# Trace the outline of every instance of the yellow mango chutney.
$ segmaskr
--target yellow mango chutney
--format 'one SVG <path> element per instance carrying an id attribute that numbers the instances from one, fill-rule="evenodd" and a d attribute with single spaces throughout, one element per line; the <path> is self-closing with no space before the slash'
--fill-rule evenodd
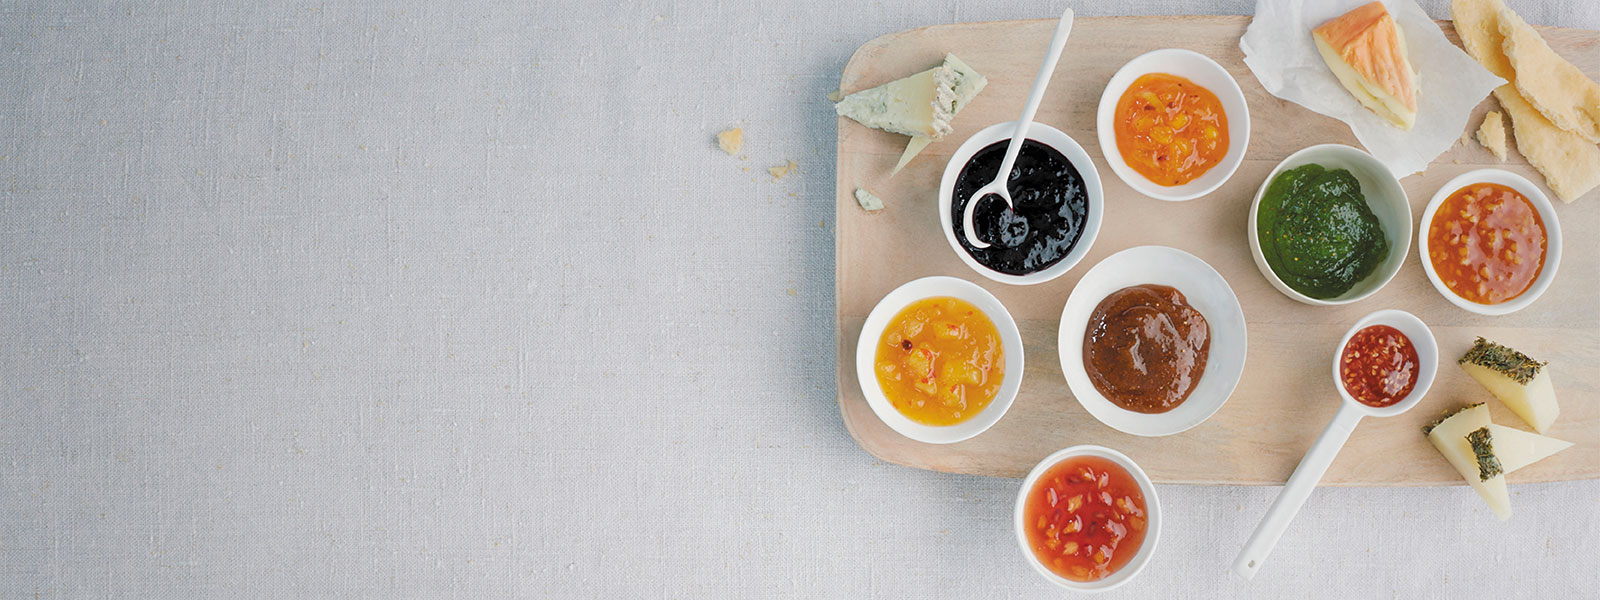
<path id="1" fill-rule="evenodd" d="M 981 412 L 996 397 L 1004 377 L 1004 354 L 997 328 L 988 316 L 971 303 L 952 297 L 932 297 L 913 302 L 896 315 L 882 334 L 875 359 L 875 372 L 881 390 L 898 411 L 913 421 L 930 426 L 945 426 L 958 424 Z"/>

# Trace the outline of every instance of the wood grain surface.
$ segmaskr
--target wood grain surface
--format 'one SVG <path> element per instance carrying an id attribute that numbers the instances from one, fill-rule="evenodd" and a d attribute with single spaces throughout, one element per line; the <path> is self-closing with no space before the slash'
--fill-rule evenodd
<path id="1" fill-rule="evenodd" d="M 989 78 L 988 86 L 956 119 L 954 133 L 928 148 L 899 175 L 888 176 L 907 139 L 839 118 L 837 151 L 836 288 L 837 385 L 844 424 L 865 450 L 886 461 L 925 469 L 1017 478 L 1055 449 L 1082 443 L 1102 444 L 1128 453 L 1158 482 L 1210 484 L 1282 484 L 1339 405 L 1327 367 L 1339 337 L 1358 317 L 1381 308 L 1398 308 L 1417 314 L 1433 328 L 1444 356 L 1434 387 L 1418 407 L 1399 417 L 1363 420 L 1322 481 L 1333 485 L 1432 485 L 1464 483 L 1420 433 L 1420 427 L 1448 408 L 1471 402 L 1489 402 L 1495 423 L 1526 429 L 1526 425 L 1452 363 L 1480 334 L 1550 362 L 1562 414 L 1548 435 L 1576 443 L 1574 447 L 1508 476 L 1511 483 L 1600 478 L 1600 250 L 1594 235 L 1600 223 L 1600 190 L 1557 208 L 1566 242 L 1558 276 L 1539 301 L 1516 315 L 1481 317 L 1450 305 L 1428 282 L 1413 243 L 1400 273 L 1377 295 L 1347 306 L 1313 307 L 1292 301 L 1272 288 L 1253 264 L 1245 234 L 1250 200 L 1266 175 L 1288 153 L 1317 143 L 1359 144 L 1345 124 L 1269 95 L 1244 65 L 1238 43 L 1250 17 L 1120 17 L 1079 19 L 1037 118 L 1073 136 L 1090 153 L 1105 183 L 1106 213 L 1101 234 L 1083 263 L 1051 283 L 1016 287 L 990 281 L 965 267 L 943 239 L 936 210 L 939 176 L 951 154 L 972 132 L 1019 115 L 1055 20 L 939 25 L 886 35 L 863 44 L 845 67 L 839 88 L 847 94 L 929 68 L 951 51 Z M 1098 261 L 1122 249 L 1145 244 L 1171 245 L 1197 255 L 1221 272 L 1238 295 L 1248 323 L 1249 349 L 1244 376 L 1228 402 L 1206 423 L 1178 435 L 1148 439 L 1124 434 L 1099 423 L 1078 404 L 1065 384 L 1055 346 L 1060 312 L 1077 279 Z M 997 295 L 1019 322 L 1027 360 L 1020 395 L 1000 423 L 970 441 L 944 446 L 922 444 L 896 434 L 875 416 L 863 398 L 853 364 L 860 327 L 878 300 L 904 282 L 929 275 L 952 275 L 975 282 Z M 1252 134 L 1244 163 L 1226 184 L 1204 198 L 1184 203 L 1165 203 L 1137 194 L 1110 171 L 1096 141 L 1094 117 L 1104 85 L 1122 64 L 1141 53 L 1164 47 L 1190 48 L 1218 60 L 1240 84 L 1251 108 Z M 1416 219 L 1441 184 L 1464 171 L 1493 166 L 1520 173 L 1543 185 L 1543 180 L 1515 150 L 1503 164 L 1473 141 L 1444 152 L 1424 173 L 1402 179 Z M 1539 27 L 1549 44 L 1592 76 L 1600 76 L 1600 32 Z M 852 193 L 861 186 L 884 198 L 886 209 L 872 215 L 859 208 Z M 1473 130 L 1495 101 L 1487 97 L 1467 126 Z M 1447 36 L 1457 39 L 1448 22 L 1440 22 Z"/>

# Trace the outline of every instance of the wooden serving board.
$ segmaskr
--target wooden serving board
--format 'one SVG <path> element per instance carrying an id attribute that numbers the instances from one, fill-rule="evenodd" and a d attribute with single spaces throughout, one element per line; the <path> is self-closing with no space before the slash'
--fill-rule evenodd
<path id="1" fill-rule="evenodd" d="M 1102 444 L 1128 453 L 1159 483 L 1276 484 L 1284 482 L 1340 403 L 1328 373 L 1334 347 L 1346 329 L 1367 312 L 1385 308 L 1405 309 L 1425 319 L 1438 338 L 1443 356 L 1434 387 L 1418 407 L 1399 417 L 1363 420 L 1322 481 L 1334 485 L 1432 485 L 1464 483 L 1419 432 L 1444 409 L 1470 402 L 1489 402 L 1495 423 L 1528 430 L 1528 426 L 1453 364 L 1479 334 L 1550 361 L 1562 413 L 1549 434 L 1576 446 L 1510 475 L 1511 483 L 1600 478 L 1600 191 L 1556 208 L 1565 238 L 1558 278 L 1536 304 L 1514 315 L 1485 318 L 1450 305 L 1428 282 L 1413 243 L 1398 275 L 1377 295 L 1351 305 L 1320 308 L 1297 303 L 1273 289 L 1254 265 L 1245 235 L 1250 201 L 1268 172 L 1285 156 L 1307 145 L 1332 142 L 1360 146 L 1345 124 L 1269 95 L 1244 64 L 1238 44 L 1250 17 L 1079 18 L 1037 119 L 1065 131 L 1086 148 L 1105 182 L 1106 212 L 1100 236 L 1083 262 L 1059 279 L 1037 286 L 1011 286 L 990 281 L 966 268 L 944 240 L 937 213 L 937 184 L 949 156 L 972 132 L 1019 115 L 1055 20 L 939 25 L 874 38 L 857 50 L 844 70 L 839 88 L 847 94 L 932 67 L 951 51 L 990 79 L 987 88 L 955 119 L 955 133 L 928 148 L 899 175 L 888 176 L 908 138 L 864 127 L 846 118 L 838 119 L 836 267 L 837 384 L 844 423 L 863 449 L 888 462 L 948 472 L 1019 477 L 1051 451 L 1079 443 Z M 1229 401 L 1203 425 L 1174 436 L 1148 439 L 1120 433 L 1098 422 L 1070 395 L 1055 351 L 1060 313 L 1077 280 L 1094 264 L 1119 250 L 1146 244 L 1168 245 L 1193 253 L 1215 267 L 1233 286 L 1248 322 L 1249 348 L 1244 376 Z M 853 366 L 857 339 L 867 314 L 886 293 L 905 282 L 930 275 L 951 275 L 975 282 L 995 294 L 1016 317 L 1024 342 L 1026 365 L 1020 395 L 995 427 L 969 441 L 945 446 L 923 444 L 898 435 L 877 418 L 865 401 Z M 1146 51 L 1174 46 L 1198 51 L 1220 62 L 1240 84 L 1251 108 L 1252 134 L 1244 163 L 1223 187 L 1202 199 L 1169 204 L 1139 195 L 1113 174 L 1100 152 L 1093 124 L 1103 86 L 1123 63 Z M 1465 171 L 1493 165 L 1521 173 L 1542 185 L 1544 179 L 1516 152 L 1503 164 L 1473 141 L 1442 154 L 1426 172 L 1403 180 L 1416 219 L 1443 182 Z M 1550 45 L 1592 76 L 1600 76 L 1600 32 L 1540 27 Z M 872 215 L 859 208 L 852 194 L 859 185 L 884 198 L 886 209 Z M 1496 102 L 1490 97 L 1478 108 L 1471 129 Z M 1452 26 L 1439 24 L 1454 41 Z"/>

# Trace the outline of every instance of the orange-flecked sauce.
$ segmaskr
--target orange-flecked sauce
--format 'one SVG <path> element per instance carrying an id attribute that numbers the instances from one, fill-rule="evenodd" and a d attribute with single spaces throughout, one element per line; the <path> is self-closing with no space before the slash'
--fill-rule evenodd
<path id="1" fill-rule="evenodd" d="M 1498 304 L 1514 299 L 1528 290 L 1541 273 L 1546 251 L 1546 230 L 1539 212 L 1529 199 L 1507 186 L 1490 183 L 1475 183 L 1455 191 L 1442 202 L 1434 216 L 1428 230 L 1429 259 L 1440 280 L 1452 291 L 1464 299 L 1481 304 Z"/>
<path id="2" fill-rule="evenodd" d="M 1148 516 L 1144 497 L 1137 481 L 1127 470 L 1109 459 L 1095 456 L 1080 456 L 1066 459 L 1048 469 L 1036 482 L 1028 494 L 1024 507 L 1023 523 L 1031 552 L 1051 571 L 1067 579 L 1083 582 L 1101 580 L 1127 565 L 1137 553 L 1145 536 Z"/>
<path id="3" fill-rule="evenodd" d="M 1227 153 L 1229 145 L 1227 116 L 1219 99 L 1207 89 L 1179 76 L 1162 73 L 1151 73 L 1139 77 L 1119 98 L 1114 117 L 1115 137 L 1121 156 L 1130 167 L 1151 181 L 1164 186 L 1178 186 L 1194 180 L 1219 163 Z"/>
<path id="4" fill-rule="evenodd" d="M 1004 354 L 997 328 L 984 313 L 971 303 L 952 297 L 933 297 L 913 302 L 895 316 L 881 336 L 875 360 L 875 371 L 880 388 L 893 406 L 912 421 L 933 426 L 953 425 L 965 421 L 983 410 L 996 396 L 1004 377 Z"/>

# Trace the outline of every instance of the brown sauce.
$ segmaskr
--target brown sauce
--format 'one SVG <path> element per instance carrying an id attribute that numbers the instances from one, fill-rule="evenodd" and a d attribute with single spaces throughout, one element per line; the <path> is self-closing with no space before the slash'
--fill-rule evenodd
<path id="1" fill-rule="evenodd" d="M 1128 410 L 1143 413 L 1164 413 L 1183 403 L 1197 385 L 1205 369 L 1210 344 L 1209 327 L 1201 313 L 1188 304 L 1184 295 L 1173 287 L 1151 284 L 1122 288 L 1103 299 L 1091 314 L 1083 344 L 1084 367 L 1095 388 L 1112 403 Z"/>

